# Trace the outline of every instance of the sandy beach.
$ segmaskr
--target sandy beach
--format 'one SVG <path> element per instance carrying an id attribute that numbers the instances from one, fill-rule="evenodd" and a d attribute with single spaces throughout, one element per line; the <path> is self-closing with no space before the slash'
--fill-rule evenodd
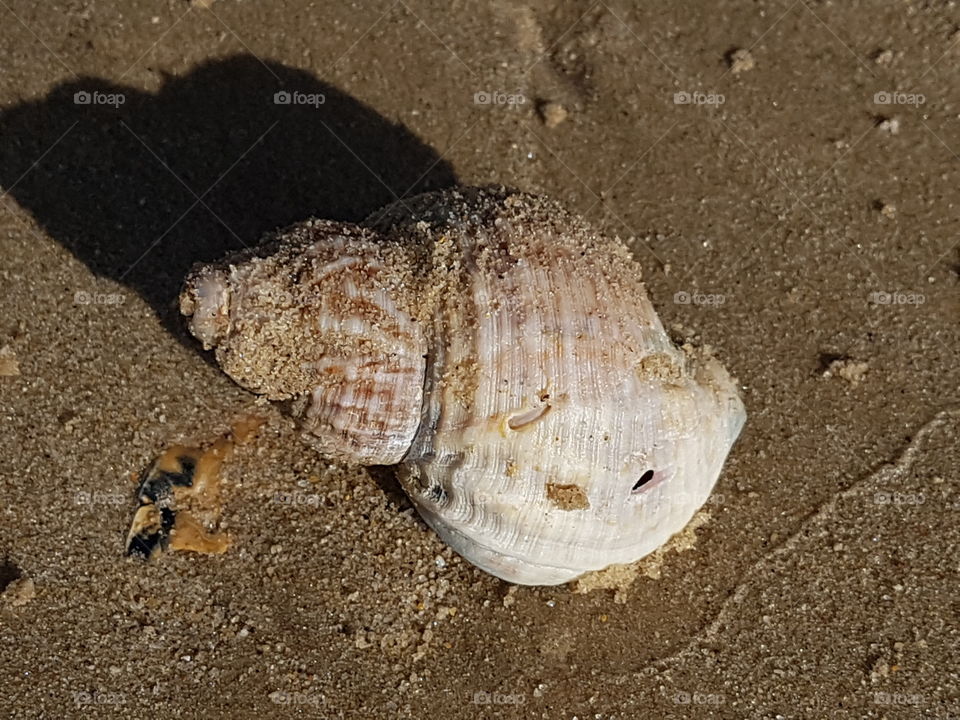
<path id="1" fill-rule="evenodd" d="M 0 15 L 0 716 L 15 718 L 640 718 L 960 718 L 960 80 L 960 7 L 951 2 L 720 1 L 712 4 L 615 0 L 523 3 L 408 0 L 350 4 L 224 0 L 3 2 Z M 460 559 L 423 523 L 389 472 L 332 464 L 304 445 L 290 416 L 231 382 L 186 330 L 176 299 L 189 267 L 255 243 L 266 233 L 309 216 L 355 222 L 396 198 L 450 186 L 495 183 L 551 196 L 631 247 L 656 310 L 675 339 L 710 348 L 741 384 L 748 420 L 702 513 L 667 549 L 618 574 L 555 587 L 513 587 Z M 139 475 L 173 443 L 208 445 L 251 414 L 265 423 L 223 466 L 221 529 L 232 541 L 225 554 L 169 553 L 147 563 L 124 555 Z"/>

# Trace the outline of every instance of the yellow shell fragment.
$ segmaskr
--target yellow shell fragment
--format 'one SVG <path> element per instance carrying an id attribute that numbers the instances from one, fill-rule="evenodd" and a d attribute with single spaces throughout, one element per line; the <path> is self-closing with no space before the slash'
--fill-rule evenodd
<path id="1" fill-rule="evenodd" d="M 127 554 L 151 559 L 164 550 L 182 550 L 208 554 L 221 554 L 229 548 L 231 540 L 227 534 L 209 530 L 208 526 L 216 525 L 221 514 L 220 491 L 221 470 L 223 463 L 231 457 L 235 445 L 249 441 L 264 419 L 251 416 L 237 421 L 231 432 L 205 447 L 174 445 L 166 449 L 153 463 L 142 478 L 138 492 L 139 505 L 127 536 Z"/>

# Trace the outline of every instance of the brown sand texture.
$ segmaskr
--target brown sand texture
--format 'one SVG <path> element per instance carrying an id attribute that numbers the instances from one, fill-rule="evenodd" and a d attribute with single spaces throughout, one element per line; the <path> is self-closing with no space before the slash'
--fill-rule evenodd
<path id="1" fill-rule="evenodd" d="M 397 1 L 342 3 L 182 0 L 110 2 L 1 0 L 0 5 L 0 697 L 0 716 L 15 718 L 799 718 L 960 718 L 960 444 L 960 81 L 960 6 L 950 2 L 719 1 L 714 3 Z M 709 348 L 739 380 L 749 419 L 708 504 L 671 544 L 632 567 L 618 567 L 557 587 L 512 587 L 462 561 L 425 526 L 387 471 L 332 464 L 302 443 L 289 414 L 236 386 L 188 334 L 175 302 L 189 268 L 254 244 L 268 231 L 311 217 L 356 222 L 396 198 L 443 187 L 490 183 L 548 195 L 630 245 L 656 309 L 676 341 Z M 254 437 L 234 448 L 218 479 L 220 553 L 170 552 L 146 563 L 123 554 L 141 472 L 172 444 L 202 447 L 253 415 L 265 420 Z"/>

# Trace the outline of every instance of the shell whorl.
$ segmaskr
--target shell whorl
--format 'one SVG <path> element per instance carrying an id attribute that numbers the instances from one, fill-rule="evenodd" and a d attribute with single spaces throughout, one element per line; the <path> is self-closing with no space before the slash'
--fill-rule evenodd
<path id="1" fill-rule="evenodd" d="M 622 242 L 607 238 L 551 200 L 498 188 L 458 188 L 399 201 L 376 213 L 359 226 L 313 220 L 279 233 L 275 241 L 219 264 L 196 269 L 180 299 L 192 331 L 239 384 L 272 399 L 291 400 L 312 444 L 334 459 L 365 464 L 400 464 L 400 481 L 424 519 L 461 555 L 494 575 L 521 584 L 556 584 L 611 564 L 631 562 L 651 552 L 684 527 L 709 494 L 746 417 L 734 380 L 707 352 L 673 345 L 648 298 L 637 265 Z"/>
<path id="2" fill-rule="evenodd" d="M 655 549 L 686 524 L 708 495 L 744 419 L 743 408 L 732 380 L 718 363 L 696 351 L 679 349 L 668 338 L 640 280 L 640 269 L 620 242 L 601 237 L 584 222 L 544 198 L 498 191 L 464 190 L 426 197 L 382 210 L 371 223 L 378 230 L 451 245 L 461 270 L 447 274 L 428 376 L 425 417 L 400 477 L 426 521 L 457 551 L 491 574 L 522 584 L 557 584 L 612 563 L 631 562 Z M 632 488 L 650 470 L 658 480 L 640 493 Z"/>
<path id="3" fill-rule="evenodd" d="M 181 300 L 181 312 L 191 317 L 190 329 L 206 348 L 215 348 L 218 364 L 240 385 L 274 400 L 293 400 L 294 415 L 299 416 L 307 440 L 326 455 L 345 461 L 367 464 L 394 464 L 407 452 L 419 424 L 423 393 L 425 338 L 409 310 L 413 306 L 412 258 L 400 247 L 383 242 L 373 232 L 341 223 L 310 221 L 281 232 L 279 241 L 265 244 L 216 265 L 199 268 L 188 279 Z"/>

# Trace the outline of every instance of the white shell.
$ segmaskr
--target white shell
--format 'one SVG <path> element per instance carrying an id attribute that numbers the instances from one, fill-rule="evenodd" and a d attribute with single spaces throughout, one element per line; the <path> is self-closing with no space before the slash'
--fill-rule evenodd
<path id="1" fill-rule="evenodd" d="M 189 281 L 181 303 L 197 336 L 218 348 L 218 362 L 241 384 L 274 397 L 303 396 L 299 409 L 322 450 L 335 458 L 370 463 L 401 462 L 400 481 L 423 517 L 451 547 L 480 568 L 517 584 L 557 584 L 611 564 L 632 562 L 654 550 L 685 525 L 706 500 L 746 417 L 734 382 L 717 361 L 691 348 L 677 349 L 665 333 L 640 281 L 640 269 L 620 242 L 600 237 L 585 223 L 548 200 L 498 189 L 462 188 L 395 203 L 368 220 L 365 228 L 312 222 L 280 235 L 281 251 L 265 259 L 243 258 L 239 266 L 200 269 Z M 306 279 L 329 271 L 337 256 L 350 258 L 341 275 L 355 278 L 347 295 L 365 298 L 363 313 L 340 303 L 345 289 L 322 283 L 315 294 L 301 292 Z M 288 309 L 269 303 L 254 314 L 247 299 L 255 285 L 290 294 Z M 282 355 L 294 355 L 298 369 L 281 387 L 263 369 L 291 364 Z M 307 357 L 314 368 L 331 362 L 341 369 L 330 378 L 302 367 Z M 230 361 L 239 346 L 246 348 L 243 364 Z M 373 340 L 366 344 L 343 338 L 366 334 Z"/>

